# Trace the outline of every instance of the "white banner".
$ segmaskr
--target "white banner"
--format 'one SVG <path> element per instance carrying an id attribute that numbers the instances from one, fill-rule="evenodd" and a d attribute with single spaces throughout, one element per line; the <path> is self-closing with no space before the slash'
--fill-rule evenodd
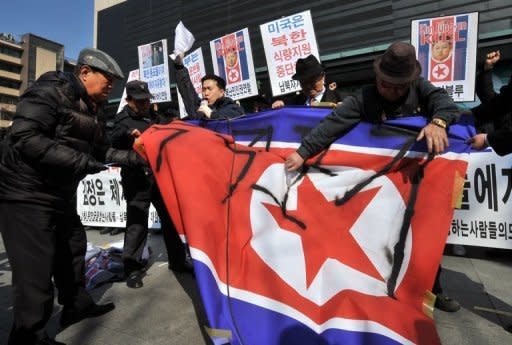
<path id="1" fill-rule="evenodd" d="M 192 83 L 198 96 L 202 99 L 202 86 L 201 79 L 206 73 L 204 62 L 204 58 L 202 52 L 202 48 L 198 48 L 189 54 L 184 57 L 183 62 L 184 65 L 188 70 L 190 77 Z M 185 108 L 181 95 L 177 89 L 177 91 L 179 104 L 180 116 L 182 118 L 188 115 Z"/>
<path id="2" fill-rule="evenodd" d="M 149 44 L 138 46 L 138 52 L 140 76 L 140 80 L 147 81 L 149 89 L 153 96 L 152 103 L 155 103 L 171 101 L 171 96 L 169 76 L 168 65 L 167 40 L 163 39 Z"/>
<path id="3" fill-rule="evenodd" d="M 501 158 L 492 151 L 487 152 L 471 153 L 469 157 L 469 164 L 464 189 L 462 204 L 460 209 L 455 210 L 454 218 L 449 232 L 448 243 L 512 249 L 512 204 L 511 200 L 512 184 L 512 154 Z"/>
<path id="4" fill-rule="evenodd" d="M 226 82 L 226 88 L 225 92 L 226 96 L 236 100 L 256 95 L 258 94 L 256 78 L 254 68 L 252 52 L 248 30 L 248 28 L 243 29 L 210 41 L 210 46 L 212 58 L 212 62 L 215 74 L 223 78 Z"/>
<path id="5" fill-rule="evenodd" d="M 411 44 L 415 46 L 418 58 L 422 68 L 422 76 L 430 81 L 436 86 L 444 88 L 453 99 L 458 102 L 474 101 L 475 87 L 476 59 L 478 35 L 478 12 L 464 14 L 415 20 L 411 21 Z"/>
<path id="6" fill-rule="evenodd" d="M 120 168 L 109 168 L 109 169 L 93 175 L 89 175 L 81 181 L 77 189 L 77 211 L 83 224 L 87 226 L 112 227 L 119 227 L 124 228 L 126 221 L 126 204 L 121 183 Z M 149 228 L 160 228 L 160 221 L 157 213 L 152 204 L 150 207 L 148 223 Z"/>
<path id="7" fill-rule="evenodd" d="M 512 249 L 512 204 L 510 200 L 512 196 L 512 154 L 501 158 L 491 151 L 470 154 L 461 208 L 455 211 L 447 242 L 453 244 L 471 245 L 487 247 Z M 125 227 L 126 215 L 126 204 L 123 193 L 119 168 L 109 168 L 109 170 L 88 176 L 80 182 L 77 192 L 77 210 L 83 224 L 88 226 Z M 150 228 L 160 228 L 160 223 L 156 211 L 151 204 L 148 224 Z"/>
<path id="8" fill-rule="evenodd" d="M 276 96 L 301 90 L 299 82 L 291 78 L 295 72 L 295 66 L 297 59 L 306 57 L 311 54 L 313 55 L 320 61 L 317 43 L 312 20 L 310 10 L 299 13 L 260 25 L 260 27 L 272 90 L 272 95 Z"/>

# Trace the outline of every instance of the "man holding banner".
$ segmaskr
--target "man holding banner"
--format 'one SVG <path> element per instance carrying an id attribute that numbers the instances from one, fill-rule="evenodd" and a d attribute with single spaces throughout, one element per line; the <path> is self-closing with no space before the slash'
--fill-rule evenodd
<path id="1" fill-rule="evenodd" d="M 185 267 L 185 248 L 175 229 L 173 224 L 164 206 L 154 177 L 149 167 L 122 168 L 121 173 L 123 189 L 127 204 L 126 212 L 127 216 L 122 257 L 127 286 L 131 288 L 139 288 L 143 286 L 142 279 L 145 273 L 147 262 L 142 257 L 148 234 L 148 220 L 150 204 L 152 201 L 161 220 L 162 232 L 168 255 L 169 268 L 180 272 L 192 270 Z M 117 116 L 111 138 L 113 147 L 125 150 L 131 150 L 136 139 L 151 125 L 150 114 L 150 100 L 152 96 L 146 82 L 138 80 L 132 80 L 126 84 L 127 104 Z"/>
<path id="2" fill-rule="evenodd" d="M 115 79 L 123 79 L 124 75 L 114 59 L 102 51 L 95 49 L 83 49 L 79 54 L 75 74 L 57 71 L 44 73 L 21 97 L 10 132 L 5 141 L 6 149 L 1 158 L 0 171 L 0 227 L 13 274 L 13 325 L 9 338 L 9 345 L 62 344 L 50 338 L 44 328 L 52 314 L 54 299 L 54 281 L 58 291 L 58 302 L 63 305 L 60 321 L 63 328 L 83 319 L 102 315 L 114 309 L 114 303 L 97 305 L 85 288 L 85 257 L 87 241 L 84 229 L 76 210 L 76 192 L 79 182 L 88 174 L 94 174 L 107 168 L 104 161 L 126 166 L 146 165 L 146 161 L 132 151 L 122 151 L 111 148 L 105 134 L 105 130 L 100 120 L 101 106 L 111 92 Z"/>
<path id="3" fill-rule="evenodd" d="M 446 131 L 447 127 L 455 121 L 459 114 L 459 110 L 452 100 L 443 89 L 435 87 L 429 82 L 419 77 L 421 69 L 417 60 L 414 47 L 409 44 L 401 42 L 395 42 L 380 56 L 374 61 L 374 68 L 376 75 L 376 85 L 365 87 L 357 97 L 349 97 L 304 138 L 297 151 L 288 156 L 285 165 L 289 171 L 294 171 L 300 168 L 306 160 L 325 149 L 334 141 L 345 134 L 360 122 L 381 123 L 386 120 L 417 114 L 427 117 L 431 121 L 420 132 L 417 137 L 417 141 L 425 139 L 429 152 L 439 154 L 449 145 Z M 439 271 L 433 291 L 437 296 L 436 307 L 445 311 L 456 311 L 461 307 L 458 303 L 442 293 L 439 282 Z"/>
<path id="4" fill-rule="evenodd" d="M 198 96 L 192 83 L 187 69 L 183 64 L 183 55 L 179 54 L 174 61 L 174 65 L 176 73 L 176 81 L 179 92 L 183 98 L 186 110 L 190 119 L 205 119 L 234 118 L 244 114 L 243 108 L 237 104 L 230 98 L 225 96 L 226 81 L 217 75 L 206 75 L 201 79 L 202 87 L 202 101 Z"/>
<path id="5" fill-rule="evenodd" d="M 508 84 L 502 87 L 499 94 L 487 102 L 480 105 L 472 109 L 475 118 L 491 118 L 495 120 L 501 119 L 512 111 L 512 103 L 510 100 L 512 93 L 512 76 Z M 512 132 L 511 128 L 499 128 L 487 134 L 485 133 L 478 134 L 471 138 L 470 142 L 473 148 L 481 150 L 489 146 L 491 146 L 498 155 L 503 156 L 512 153 L 512 142 L 511 138 Z"/>

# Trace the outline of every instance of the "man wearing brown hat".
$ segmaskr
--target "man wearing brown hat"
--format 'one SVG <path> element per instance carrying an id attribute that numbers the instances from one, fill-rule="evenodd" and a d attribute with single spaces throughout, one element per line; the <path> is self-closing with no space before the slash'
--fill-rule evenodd
<path id="1" fill-rule="evenodd" d="M 314 55 L 310 55 L 303 59 L 298 59 L 296 63 L 296 72 L 291 78 L 300 82 L 302 92 L 295 95 L 287 100 L 277 100 L 272 103 L 272 107 L 273 109 L 282 107 L 286 105 L 313 105 L 319 102 L 325 102 L 332 103 L 334 106 L 342 101 L 347 95 L 336 90 L 332 90 L 325 87 L 325 73 L 323 65 L 320 63 Z"/>
<path id="2" fill-rule="evenodd" d="M 185 271 L 185 248 L 175 229 L 162 200 L 156 181 L 148 167 L 136 167 L 132 168 L 122 168 L 121 173 L 123 190 L 127 206 L 127 216 L 122 259 L 128 287 L 135 288 L 142 287 L 142 282 L 147 262 L 141 258 L 146 243 L 148 231 L 148 221 L 150 202 L 154 204 L 161 221 L 161 228 L 170 263 L 170 269 L 175 269 L 181 271 Z M 116 149 L 131 150 L 135 140 L 139 136 L 153 123 L 150 117 L 150 100 L 152 96 L 145 81 L 133 80 L 126 84 L 127 104 L 119 114 L 117 114 L 111 136 L 112 144 Z"/>
<path id="3" fill-rule="evenodd" d="M 459 114 L 459 110 L 444 89 L 433 86 L 430 82 L 420 77 L 420 66 L 416 59 L 415 49 L 412 45 L 401 42 L 395 42 L 380 56 L 374 61 L 374 70 L 376 74 L 376 84 L 363 88 L 356 97 L 349 97 L 344 100 L 342 105 L 337 107 L 327 116 L 303 139 L 300 147 L 286 159 L 285 166 L 290 171 L 297 170 L 303 165 L 304 161 L 325 149 L 335 140 L 349 131 L 360 122 L 380 123 L 388 119 L 414 115 L 422 115 L 429 119 L 429 123 L 420 131 L 417 140 L 425 140 L 430 153 L 442 153 L 448 145 L 447 127 L 456 120 Z M 456 311 L 461 307 L 458 303 L 442 293 L 439 283 L 439 272 L 433 292 L 437 294 L 436 307 L 445 311 Z"/>
<path id="4" fill-rule="evenodd" d="M 315 128 L 304 138 L 301 145 L 297 151 L 288 157 L 286 164 L 287 168 L 292 171 L 301 167 L 305 160 L 326 148 L 335 140 L 346 133 L 361 121 L 381 124 L 384 120 L 413 115 L 423 115 L 431 121 L 423 128 L 417 138 L 426 140 L 429 152 L 440 153 L 448 146 L 448 139 L 446 131 L 447 126 L 454 122 L 459 114 L 459 110 L 452 100 L 443 89 L 433 86 L 430 82 L 419 77 L 420 71 L 420 66 L 416 59 L 414 46 L 401 42 L 395 42 L 384 53 L 375 60 L 374 65 L 376 76 L 376 84 L 365 88 L 355 97 L 349 97 L 344 100 L 343 104 L 335 109 Z"/>

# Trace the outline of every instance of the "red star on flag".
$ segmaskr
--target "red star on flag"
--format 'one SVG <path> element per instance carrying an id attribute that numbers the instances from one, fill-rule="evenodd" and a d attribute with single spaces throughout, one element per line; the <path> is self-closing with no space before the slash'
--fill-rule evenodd
<path id="1" fill-rule="evenodd" d="M 233 81 L 237 81 L 239 78 L 239 74 L 237 70 L 233 69 L 232 68 L 229 72 L 229 80 L 233 82 Z"/>
<path id="2" fill-rule="evenodd" d="M 381 187 L 377 187 L 358 193 L 342 206 L 336 206 L 334 201 L 328 201 L 325 197 L 313 184 L 306 175 L 298 189 L 297 211 L 286 211 L 288 215 L 292 216 L 305 224 L 305 230 L 292 221 L 284 217 L 279 206 L 264 203 L 264 205 L 278 223 L 281 229 L 293 232 L 301 236 L 306 266 L 306 278 L 308 288 L 317 275 L 321 267 L 328 258 L 334 259 L 356 270 L 382 281 L 384 280 L 373 264 L 350 232 L 353 225 Z M 373 229 L 376 236 L 378 236 L 378 229 Z"/>
<path id="3" fill-rule="evenodd" d="M 438 79 L 442 79 L 446 77 L 448 75 L 447 68 L 446 66 L 442 65 L 436 65 L 433 72 L 434 73 L 436 74 L 436 78 Z"/>

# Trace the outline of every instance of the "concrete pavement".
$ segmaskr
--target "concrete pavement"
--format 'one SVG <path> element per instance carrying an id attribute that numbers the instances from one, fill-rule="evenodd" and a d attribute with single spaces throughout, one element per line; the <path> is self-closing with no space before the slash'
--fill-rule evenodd
<path id="1" fill-rule="evenodd" d="M 61 310 L 59 306 L 55 307 L 49 327 L 50 335 L 56 335 L 56 339 L 71 345 L 181 345 L 186 344 L 195 345 L 212 344 L 202 327 L 206 322 L 199 296 L 193 276 L 186 274 L 176 275 L 167 269 L 166 256 L 161 235 L 157 233 L 151 236 L 149 242 L 153 250 L 153 262 L 144 279 L 144 287 L 140 289 L 130 289 L 122 282 L 107 284 L 92 290 L 93 297 L 100 303 L 112 301 L 117 305 L 115 310 L 101 317 L 85 320 L 64 330 L 57 329 Z M 461 302 L 462 308 L 458 313 L 447 313 L 436 310 L 434 316 L 443 345 L 493 345 L 512 344 L 512 335 L 503 328 L 512 325 L 512 317 L 483 310 L 485 308 L 512 315 L 512 251 L 501 251 L 472 247 L 467 247 L 468 251 L 466 258 L 447 255 L 443 257 L 444 272 L 441 278 L 445 292 Z M 12 319 L 11 294 L 11 274 L 3 243 L 0 238 L 0 345 L 7 345 L 7 338 Z M 102 235 L 95 229 L 87 231 L 89 241 L 96 245 L 100 245 L 122 239 L 122 234 L 114 236 Z"/>

